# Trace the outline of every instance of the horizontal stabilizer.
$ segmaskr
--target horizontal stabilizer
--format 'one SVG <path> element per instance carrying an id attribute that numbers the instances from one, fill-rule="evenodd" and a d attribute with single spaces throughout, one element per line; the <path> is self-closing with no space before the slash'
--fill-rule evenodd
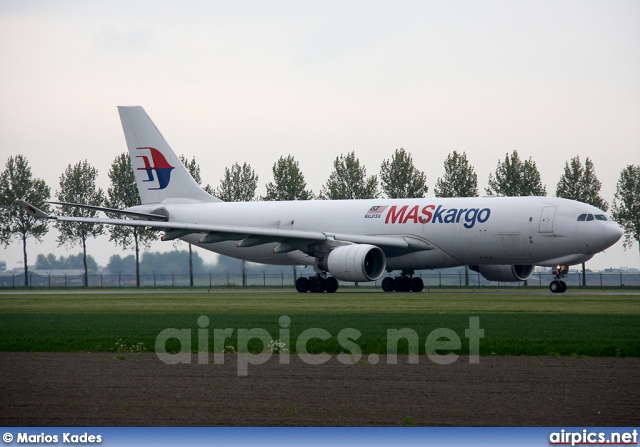
<path id="1" fill-rule="evenodd" d="M 45 218 L 49 219 L 53 218 L 52 216 L 39 209 L 28 203 L 22 200 L 17 200 L 18 204 L 30 215 L 33 217 L 38 218 Z"/>
<path id="2" fill-rule="evenodd" d="M 88 209 L 97 211 L 101 211 L 107 213 L 119 214 L 136 218 L 161 221 L 167 221 L 167 217 L 163 215 L 147 213 L 136 212 L 125 210 L 116 209 L 89 205 L 69 203 L 59 202 L 52 202 L 51 200 L 50 204 L 74 207 Z"/>

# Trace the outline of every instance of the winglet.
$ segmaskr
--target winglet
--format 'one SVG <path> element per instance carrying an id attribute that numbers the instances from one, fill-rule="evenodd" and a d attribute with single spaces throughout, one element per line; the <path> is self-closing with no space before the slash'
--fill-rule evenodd
<path id="1" fill-rule="evenodd" d="M 17 200 L 18 204 L 31 216 L 37 218 L 41 218 L 54 219 L 54 216 L 50 215 L 28 203 L 22 200 Z"/>

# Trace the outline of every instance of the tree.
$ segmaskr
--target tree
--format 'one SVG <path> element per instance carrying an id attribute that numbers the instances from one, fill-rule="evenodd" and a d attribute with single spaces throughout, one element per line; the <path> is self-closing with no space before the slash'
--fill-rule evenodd
<path id="1" fill-rule="evenodd" d="M 477 175 L 474 169 L 468 162 L 465 151 L 460 155 L 455 150 L 448 155 L 444 163 L 445 174 L 442 178 L 438 178 L 435 185 L 434 190 L 436 197 L 478 197 Z"/>
<path id="2" fill-rule="evenodd" d="M 46 256 L 42 254 L 38 254 L 35 266 L 37 270 L 60 270 L 83 269 L 83 256 L 81 252 L 76 255 L 62 256 L 58 258 L 53 254 L 50 253 Z M 87 255 L 86 260 L 89 269 L 94 270 L 98 269 L 97 263 L 91 255 Z"/>
<path id="3" fill-rule="evenodd" d="M 546 190 L 541 181 L 540 175 L 535 164 L 531 158 L 523 162 L 520 159 L 515 149 L 510 157 L 507 153 L 504 162 L 499 161 L 495 173 L 495 179 L 491 173 L 488 182 L 489 186 L 486 189 L 486 193 L 491 195 L 508 196 L 542 196 L 546 195 Z"/>
<path id="4" fill-rule="evenodd" d="M 596 176 L 593 164 L 588 156 L 583 167 L 578 155 L 565 164 L 564 172 L 557 185 L 556 196 L 558 197 L 575 200 L 589 204 L 605 211 L 608 209 L 608 204 L 600 195 L 601 183 Z M 586 287 L 586 265 L 583 261 L 582 266 L 582 285 Z"/>
<path id="5" fill-rule="evenodd" d="M 39 270 L 49 270 L 58 269 L 58 261 L 55 255 L 50 253 L 46 256 L 43 254 L 38 254 L 36 259 L 35 268 Z"/>
<path id="6" fill-rule="evenodd" d="M 231 168 L 225 168 L 224 176 L 220 183 L 220 186 L 215 190 L 213 195 L 226 202 L 238 202 L 251 201 L 255 200 L 258 178 L 251 166 L 245 162 L 241 167 L 238 163 L 234 163 Z"/>
<path id="7" fill-rule="evenodd" d="M 334 160 L 334 170 L 330 175 L 321 192 L 321 197 L 332 200 L 357 199 L 370 199 L 379 197 L 378 184 L 377 176 L 366 177 L 366 168 L 361 165 L 354 152 L 350 152 L 346 156 L 342 155 L 338 157 Z"/>
<path id="8" fill-rule="evenodd" d="M 127 153 L 122 153 L 115 158 L 109 170 L 110 185 L 107 192 L 106 206 L 110 208 L 121 209 L 127 208 L 141 204 L 137 185 L 130 158 Z M 139 244 L 149 247 L 151 241 L 155 239 L 155 232 L 149 229 L 141 227 L 132 227 L 116 225 L 110 227 L 110 241 L 114 242 L 126 249 L 133 245 L 135 252 L 136 287 L 140 286 Z M 121 215 L 113 214 L 112 218 L 121 218 Z"/>
<path id="9" fill-rule="evenodd" d="M 290 154 L 286 157 L 281 156 L 274 165 L 272 169 L 274 180 L 266 185 L 267 194 L 263 198 L 263 200 L 270 201 L 301 200 L 310 200 L 314 198 L 312 190 L 306 190 L 306 183 L 303 175 L 299 168 L 298 162 Z"/>
<path id="10" fill-rule="evenodd" d="M 57 198 L 60 202 L 90 205 L 99 207 L 103 205 L 105 199 L 103 190 L 96 187 L 96 182 L 98 171 L 85 160 L 73 166 L 70 163 L 60 178 L 60 189 L 57 193 Z M 55 225 L 60 234 L 57 239 L 58 246 L 65 245 L 71 247 L 79 243 L 82 245 L 83 251 L 84 277 L 84 286 L 88 287 L 88 273 L 86 247 L 86 241 L 88 237 L 96 237 L 104 233 L 103 224 L 57 221 Z M 98 212 L 90 209 L 75 207 L 63 206 L 63 211 L 65 215 L 76 217 L 95 218 Z"/>
<path id="11" fill-rule="evenodd" d="M 615 195 L 612 207 L 612 218 L 620 224 L 624 231 L 624 240 L 623 245 L 625 249 L 630 248 L 636 242 L 640 242 L 640 165 L 628 165 L 623 170 L 618 181 Z"/>
<path id="12" fill-rule="evenodd" d="M 404 150 L 404 148 L 396 149 L 390 160 L 384 160 L 381 166 L 380 177 L 382 191 L 390 198 L 424 198 L 429 189 L 426 183 L 426 176 L 423 171 L 418 170 L 413 164 L 412 155 Z"/>
<path id="13" fill-rule="evenodd" d="M 581 163 L 578 155 L 565 164 L 564 172 L 557 185 L 556 194 L 557 197 L 565 198 L 575 200 L 592 205 L 604 211 L 608 210 L 608 204 L 600 195 L 601 184 L 596 175 L 592 161 L 587 157 L 584 166 Z"/>
<path id="14" fill-rule="evenodd" d="M 24 283 L 25 287 L 29 285 L 27 250 L 27 238 L 32 237 L 41 242 L 43 236 L 48 232 L 48 221 L 31 217 L 24 209 L 17 204 L 17 200 L 21 199 L 48 213 L 49 207 L 47 201 L 50 197 L 50 189 L 42 179 L 33 178 L 29 164 L 23 154 L 8 158 L 4 170 L 0 175 L 0 241 L 6 248 L 16 236 L 23 242 Z"/>
<path id="15" fill-rule="evenodd" d="M 139 264 L 133 255 L 129 255 L 123 258 L 120 255 L 116 254 L 111 256 L 109 260 L 107 265 L 107 269 L 111 274 L 122 273 L 138 272 L 139 268 Z"/>

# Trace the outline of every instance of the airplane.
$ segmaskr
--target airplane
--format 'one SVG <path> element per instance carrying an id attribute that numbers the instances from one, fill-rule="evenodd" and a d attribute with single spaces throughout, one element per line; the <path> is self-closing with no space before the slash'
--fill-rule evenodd
<path id="1" fill-rule="evenodd" d="M 257 263 L 314 267 L 315 276 L 298 278 L 295 284 L 297 292 L 337 292 L 340 281 L 351 282 L 378 281 L 386 272 L 401 271 L 399 276 L 387 276 L 380 283 L 385 292 L 421 292 L 425 284 L 415 270 L 451 268 L 466 265 L 490 281 L 513 282 L 524 281 L 531 277 L 536 266 L 554 266 L 554 277 L 549 286 L 551 293 L 564 293 L 568 287 L 562 279 L 567 275 L 569 266 L 585 262 L 617 242 L 623 234 L 623 230 L 600 209 L 577 201 L 551 197 L 494 197 L 342 200 L 224 202 L 203 190 L 190 175 L 141 106 L 122 106 L 118 109 L 142 204 L 122 210 L 79 204 L 60 204 L 120 214 L 122 219 L 74 217 L 48 214 L 23 201 L 18 203 L 33 216 L 52 220 L 146 227 L 164 232 L 161 241 L 179 239 L 220 254 Z"/>

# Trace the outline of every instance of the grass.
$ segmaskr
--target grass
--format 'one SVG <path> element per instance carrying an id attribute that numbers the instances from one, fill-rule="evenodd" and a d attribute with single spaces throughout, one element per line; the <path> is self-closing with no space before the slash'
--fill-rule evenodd
<path id="1" fill-rule="evenodd" d="M 400 294 L 364 291 L 329 294 L 300 294 L 293 292 L 248 290 L 204 292 L 177 291 L 129 292 L 36 292 L 0 293 L 0 315 L 7 313 L 62 313 L 103 314 L 107 313 L 148 314 L 195 313 L 204 314 L 289 314 L 310 313 L 316 314 L 385 313 L 413 312 L 424 313 L 525 313 L 640 314 L 640 292 L 579 292 L 563 295 L 554 295 L 532 289 L 528 291 L 510 289 L 501 291 L 481 292 L 442 291 L 417 294 Z"/>
<path id="2" fill-rule="evenodd" d="M 420 353 L 424 353 L 426 336 L 437 328 L 450 328 L 462 339 L 459 354 L 468 353 L 468 339 L 464 336 L 471 316 L 478 316 L 485 334 L 480 343 L 480 354 L 485 355 L 562 355 L 640 357 L 640 294 L 580 292 L 560 296 L 534 291 L 512 291 L 477 293 L 453 291 L 416 294 L 394 294 L 359 292 L 315 295 L 267 291 L 182 292 L 68 293 L 0 293 L 0 351 L 66 351 L 118 352 L 118 346 L 139 347 L 153 352 L 157 335 L 166 328 L 191 329 L 193 351 L 197 348 L 198 316 L 209 316 L 208 335 L 210 349 L 214 346 L 213 329 L 233 328 L 233 335 L 223 344 L 237 347 L 238 329 L 264 328 L 275 339 L 283 339 L 279 319 L 283 315 L 290 316 L 288 351 L 296 353 L 295 341 L 304 330 L 321 327 L 332 336 L 327 340 L 311 339 L 307 346 L 309 352 L 348 353 L 335 338 L 344 328 L 356 328 L 361 334 L 356 343 L 364 353 L 387 354 L 387 329 L 411 328 L 419 337 Z M 249 351 L 262 351 L 262 342 L 255 339 L 248 344 Z M 407 353 L 407 341 L 399 341 L 398 353 Z M 175 340 L 167 344 L 168 350 L 177 350 L 179 346 Z"/>

